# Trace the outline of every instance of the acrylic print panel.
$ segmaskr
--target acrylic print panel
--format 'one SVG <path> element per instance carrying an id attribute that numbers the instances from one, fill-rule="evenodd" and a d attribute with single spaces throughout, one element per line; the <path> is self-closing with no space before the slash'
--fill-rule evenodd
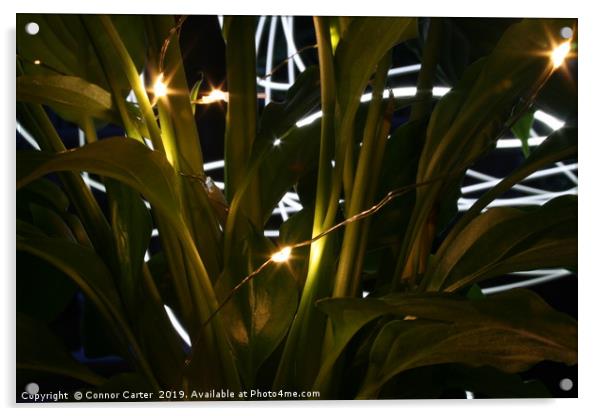
<path id="1" fill-rule="evenodd" d="M 578 29 L 576 19 L 504 18 L 17 14 L 16 331 L 16 402 L 41 403 L 55 402 L 238 401 L 577 397 L 577 89 Z"/>

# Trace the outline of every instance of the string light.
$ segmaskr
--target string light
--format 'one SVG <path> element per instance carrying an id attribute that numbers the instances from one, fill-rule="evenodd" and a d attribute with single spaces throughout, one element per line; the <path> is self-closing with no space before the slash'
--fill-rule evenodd
<path id="1" fill-rule="evenodd" d="M 554 68 L 555 69 L 561 66 L 571 49 L 571 44 L 569 40 L 557 46 L 552 52 L 551 58 Z"/>
<path id="2" fill-rule="evenodd" d="M 309 245 L 340 228 L 348 224 L 362 219 L 372 215 L 380 210 L 395 198 L 399 197 L 416 188 L 434 183 L 445 179 L 457 172 L 465 170 L 474 161 L 470 161 L 467 165 L 450 173 L 422 182 L 395 189 L 391 191 L 381 200 L 376 204 L 371 207 L 352 216 L 343 221 L 338 223 L 313 237 L 313 238 L 284 247 L 277 252 L 273 253 L 269 258 L 256 269 L 244 278 L 230 291 L 228 295 L 210 315 L 202 325 L 204 327 L 212 320 L 239 290 L 243 286 L 267 267 L 270 263 L 282 263 L 289 259 L 293 249 Z M 193 344 L 196 344 L 197 338 Z"/>
<path id="3" fill-rule="evenodd" d="M 36 65 L 40 65 L 41 63 L 42 62 L 38 59 L 37 59 L 32 62 Z"/>
<path id="4" fill-rule="evenodd" d="M 288 260 L 290 256 L 292 249 L 291 247 L 287 246 L 275 253 L 271 256 L 271 261 L 278 263 L 284 262 Z"/>
<path id="5" fill-rule="evenodd" d="M 160 73 L 157 78 L 153 86 L 153 92 L 156 98 L 157 97 L 163 97 L 167 95 L 167 87 L 165 83 L 163 82 L 164 78 L 164 74 Z"/>
<path id="6" fill-rule="evenodd" d="M 201 104 L 205 105 L 220 102 L 228 102 L 229 94 L 219 89 L 214 89 L 207 95 L 203 96 L 198 100 L 191 101 L 194 104 Z"/>

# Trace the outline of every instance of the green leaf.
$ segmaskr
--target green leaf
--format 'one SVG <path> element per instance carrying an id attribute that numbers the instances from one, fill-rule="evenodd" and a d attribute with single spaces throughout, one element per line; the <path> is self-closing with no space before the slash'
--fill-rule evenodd
<path id="1" fill-rule="evenodd" d="M 60 238 L 40 237 L 34 238 L 27 238 L 17 237 L 17 249 L 34 255 L 48 262 L 69 276 L 80 288 L 85 295 L 93 301 L 100 310 L 106 312 L 110 311 L 113 317 L 121 317 L 122 311 L 119 296 L 114 286 L 112 277 L 106 266 L 98 256 L 91 250 Z"/>
<path id="2" fill-rule="evenodd" d="M 368 17 L 360 19 L 352 19 L 336 48 L 335 59 L 335 68 L 337 83 L 337 97 L 343 110 L 359 99 L 370 77 L 374 73 L 377 64 L 388 50 L 397 44 L 416 36 L 417 32 L 417 18 L 378 17 Z"/>
<path id="3" fill-rule="evenodd" d="M 34 225 L 35 225 L 47 235 L 53 237 L 61 238 L 74 243 L 75 238 L 70 229 L 60 216 L 52 210 L 46 208 L 33 203 L 31 203 L 30 208 L 32 215 Z"/>
<path id="4" fill-rule="evenodd" d="M 106 45 L 102 48 L 114 57 L 116 54 L 110 46 L 106 34 L 100 30 L 90 34 L 82 24 L 81 17 L 75 14 L 17 14 L 17 53 L 21 57 L 26 74 L 37 75 L 69 75 L 81 78 L 106 90 L 110 89 L 95 48 L 89 38 L 93 36 L 99 45 Z M 111 18 L 127 48 L 137 68 L 141 70 L 146 57 L 146 41 L 142 16 L 132 15 L 112 15 Z M 117 82 L 123 97 L 127 96 L 130 90 L 128 81 L 123 71 L 118 71 Z M 25 29 L 28 22 L 36 22 L 39 27 L 39 32 L 35 35 L 28 34 Z M 41 61 L 38 66 L 33 63 L 37 60 Z M 118 60 L 114 58 L 113 62 Z"/>
<path id="5" fill-rule="evenodd" d="M 377 299 L 369 298 L 360 299 L 350 298 L 334 298 L 319 300 L 316 304 L 317 307 L 328 315 L 332 323 L 333 341 L 330 349 L 322 361 L 319 373 L 314 384 L 313 388 L 319 390 L 327 387 L 328 379 L 330 372 L 341 354 L 354 335 L 364 326 L 369 322 L 379 317 L 388 312 L 387 306 L 383 307 L 383 302 Z"/>
<path id="6" fill-rule="evenodd" d="M 16 350 L 16 370 L 30 370 L 54 373 L 80 380 L 91 385 L 98 385 L 104 383 L 104 378 L 94 373 L 84 366 L 73 359 L 65 349 L 60 340 L 43 324 L 23 314 L 18 314 L 16 328 L 17 343 Z"/>
<path id="7" fill-rule="evenodd" d="M 413 320 L 394 320 L 385 325 L 374 342 L 370 355 L 370 364 L 363 385 L 357 398 L 373 398 L 385 382 L 398 373 L 421 366 L 444 363 L 460 363 L 472 366 L 491 366 L 506 372 L 522 371 L 543 360 L 551 360 L 573 365 L 577 360 L 577 323 L 568 315 L 554 311 L 540 298 L 532 292 L 525 290 L 514 290 L 479 300 L 468 300 L 461 298 L 438 295 L 419 297 L 410 297 L 402 295 L 392 295 L 383 299 L 386 311 L 399 313 L 418 318 Z"/>
<path id="8" fill-rule="evenodd" d="M 429 124 L 425 145 L 418 168 L 417 183 L 449 176 L 447 183 L 440 181 L 417 191 L 417 201 L 412 221 L 413 227 L 405 241 L 401 255 L 402 261 L 413 261 L 409 256 L 411 248 L 426 237 L 433 238 L 427 234 L 427 220 L 437 209 L 437 203 L 446 187 L 457 180 L 468 166 L 494 148 L 495 142 L 504 129 L 505 124 L 523 100 L 529 100 L 539 89 L 554 69 L 548 54 L 540 52 L 550 50 L 560 42 L 560 29 L 569 23 L 567 19 L 526 19 L 508 28 L 488 57 L 467 69 L 459 84 L 436 106 Z"/>
<path id="9" fill-rule="evenodd" d="M 227 200 L 231 202 L 235 194 L 242 186 L 250 160 L 251 152 L 257 129 L 256 123 L 257 111 L 256 82 L 256 62 L 254 42 L 255 30 L 255 16 L 227 16 L 224 20 L 224 37 L 226 44 L 227 79 L 229 96 L 226 120 L 225 147 L 225 158 L 227 162 L 225 168 L 225 191 Z M 248 205 L 245 210 L 252 220 L 255 226 L 259 227 L 259 221 L 256 203 L 252 201 L 247 201 Z M 258 190 L 256 183 L 251 186 Z"/>
<path id="10" fill-rule="evenodd" d="M 298 291 L 296 282 L 289 270 L 287 264 L 272 263 L 243 286 L 224 307 L 220 313 L 230 336 L 231 341 L 235 349 L 243 381 L 247 387 L 252 387 L 258 370 L 261 365 L 272 353 L 283 339 L 296 312 L 298 299 Z M 276 249 L 268 239 L 262 236 L 257 235 L 248 240 L 247 248 L 248 258 L 253 259 L 254 268 L 260 266 Z M 232 289 L 226 276 L 218 281 L 216 291 L 220 299 L 226 299 Z"/>
<path id="11" fill-rule="evenodd" d="M 529 145 L 528 140 L 530 136 L 530 132 L 533 125 L 534 119 L 534 109 L 526 112 L 511 128 L 514 135 L 521 140 L 523 153 L 526 158 L 530 155 L 530 149 Z"/>
<path id="12" fill-rule="evenodd" d="M 55 171 L 86 171 L 115 179 L 126 184 L 144 195 L 154 207 L 170 218 L 175 220 L 179 217 L 180 207 L 176 193 L 176 174 L 164 155 L 150 149 L 137 141 L 132 139 L 114 137 L 86 145 L 78 149 L 55 154 L 47 152 L 29 151 L 18 152 L 17 161 L 17 188 L 21 187 L 39 177 Z"/>
<path id="13" fill-rule="evenodd" d="M 65 120 L 80 124 L 87 118 L 92 118 L 120 125 L 120 117 L 113 107 L 112 97 L 109 92 L 98 86 L 90 83 L 81 78 L 72 76 L 54 75 L 23 75 L 17 78 L 17 100 L 25 102 L 47 105 L 60 115 Z"/>
<path id="14" fill-rule="evenodd" d="M 457 241 L 457 237 L 481 212 L 485 208 L 496 198 L 512 188 L 512 186 L 525 178 L 532 173 L 553 163 L 569 158 L 577 157 L 577 128 L 566 127 L 558 130 L 548 137 L 545 141 L 535 148 L 527 160 L 520 166 L 507 176 L 495 186 L 482 195 L 477 201 L 460 219 L 454 226 L 438 250 L 438 256 L 446 251 L 453 242 Z"/>
<path id="15" fill-rule="evenodd" d="M 440 290 L 443 286 L 447 291 L 456 290 L 501 272 L 505 273 L 528 270 L 544 267 L 570 267 L 576 265 L 577 247 L 576 243 L 577 231 L 577 198 L 572 196 L 565 196 L 551 200 L 543 206 L 534 210 L 525 211 L 509 208 L 492 208 L 477 218 L 458 235 L 456 244 L 451 244 L 448 250 L 436 255 L 425 276 L 426 290 Z"/>
<path id="16" fill-rule="evenodd" d="M 142 277 L 142 269 L 145 254 L 151 238 L 152 226 L 152 220 L 149 212 L 138 194 L 130 188 L 113 180 L 107 180 L 106 184 L 109 201 L 111 225 L 120 269 L 119 289 L 125 300 L 125 304 L 133 306 L 143 286 Z"/>
<path id="17" fill-rule="evenodd" d="M 317 66 L 311 66 L 298 76 L 293 85 L 287 92 L 286 99 L 282 102 L 270 102 L 264 109 L 261 117 L 257 139 L 258 142 L 263 142 L 260 146 L 269 146 L 273 144 L 274 139 L 284 136 L 290 129 L 295 127 L 295 123 L 307 116 L 312 110 L 316 108 L 320 101 L 319 70 Z"/>
<path id="18" fill-rule="evenodd" d="M 58 212 L 63 212 L 67 210 L 69 206 L 69 200 L 61 188 L 53 182 L 44 178 L 39 179 L 39 180 L 32 182 L 27 186 L 21 189 L 17 193 L 17 204 L 19 204 L 22 199 L 28 205 L 29 200 L 35 202 L 39 205 L 50 205 Z"/>
<path id="19" fill-rule="evenodd" d="M 152 220 L 149 212 L 138 194 L 130 188 L 116 181 L 110 179 L 105 181 L 109 198 L 112 228 L 120 267 L 121 276 L 117 283 L 128 316 L 142 348 L 152 363 L 159 381 L 167 388 L 177 387 L 181 377 L 181 370 L 185 358 L 181 340 L 168 319 L 161 298 L 157 298 L 158 294 L 153 294 L 154 281 L 150 275 L 144 276 L 144 257 L 150 241 L 152 228 Z"/>

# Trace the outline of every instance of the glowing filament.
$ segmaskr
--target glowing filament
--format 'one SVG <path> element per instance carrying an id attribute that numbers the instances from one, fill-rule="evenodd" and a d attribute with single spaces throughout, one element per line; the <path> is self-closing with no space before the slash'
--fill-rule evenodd
<path id="1" fill-rule="evenodd" d="M 167 87 L 165 83 L 163 82 L 164 76 L 162 72 L 157 78 L 157 79 L 154 84 L 153 89 L 153 90 L 155 97 L 163 97 L 167 95 Z"/>
<path id="2" fill-rule="evenodd" d="M 571 48 L 570 41 L 568 41 L 561 44 L 554 49 L 551 55 L 551 59 L 555 69 L 562 65 Z"/>
<path id="3" fill-rule="evenodd" d="M 275 253 L 271 256 L 271 261 L 279 263 L 284 262 L 288 260 L 290 256 L 292 248 L 287 246 L 283 248 L 279 251 Z"/>

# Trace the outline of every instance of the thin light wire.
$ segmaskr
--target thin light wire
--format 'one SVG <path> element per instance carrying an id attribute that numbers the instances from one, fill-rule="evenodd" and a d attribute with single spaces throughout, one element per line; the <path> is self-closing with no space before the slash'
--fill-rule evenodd
<path id="1" fill-rule="evenodd" d="M 362 219 L 375 214 L 394 199 L 403 195 L 410 191 L 419 187 L 428 185 L 449 178 L 449 173 L 448 174 L 429 180 L 395 189 L 391 191 L 375 205 L 348 218 L 340 222 L 311 238 L 291 245 L 287 245 L 291 250 L 297 248 L 310 245 L 316 241 L 344 226 L 348 224 Z M 206 326 L 245 284 L 267 267 L 271 263 L 275 261 L 270 257 L 256 269 L 246 276 L 230 291 L 228 295 L 219 305 L 216 309 L 202 325 L 202 327 Z M 187 177 L 192 175 L 183 175 Z"/>

